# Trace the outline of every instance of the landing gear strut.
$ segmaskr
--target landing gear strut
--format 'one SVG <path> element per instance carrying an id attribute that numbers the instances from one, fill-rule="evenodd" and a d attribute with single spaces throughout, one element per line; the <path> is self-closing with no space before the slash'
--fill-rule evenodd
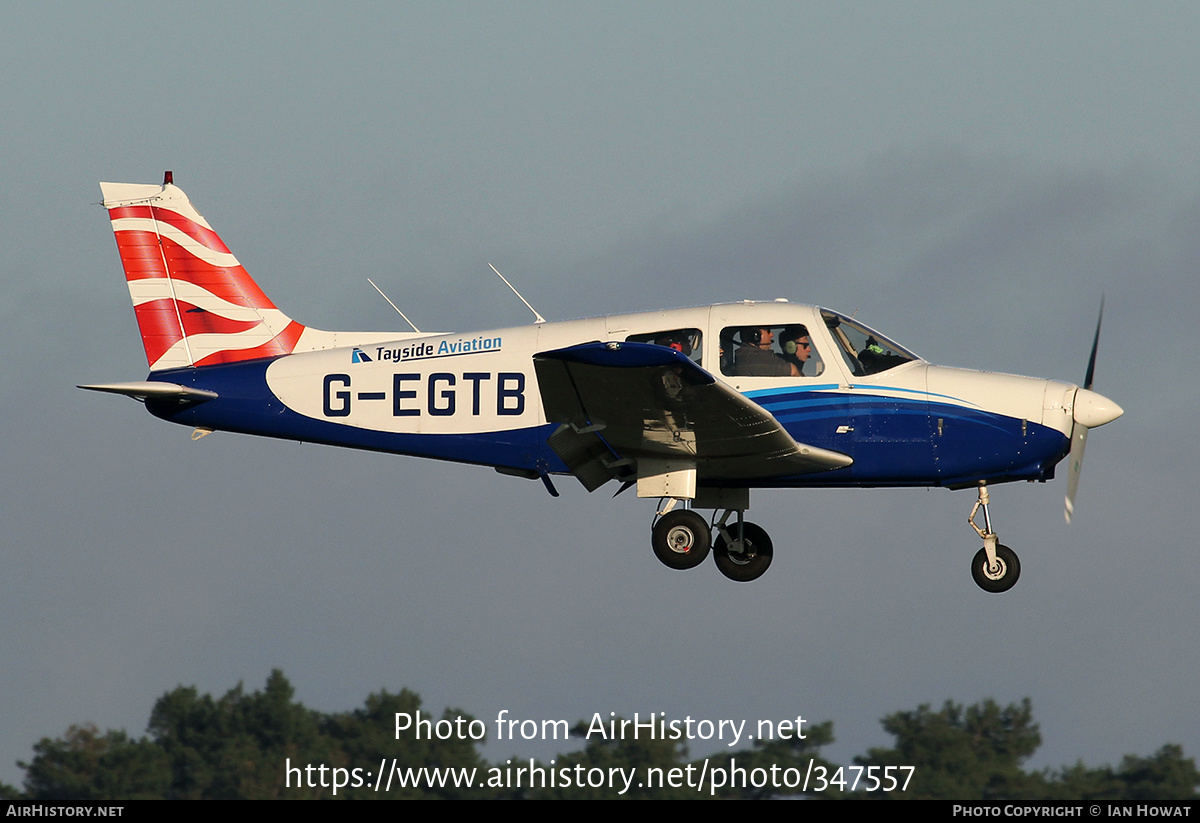
<path id="1" fill-rule="evenodd" d="M 675 510 L 678 499 L 672 499 L 658 513 L 658 518 L 652 529 L 652 545 L 655 554 L 664 565 L 679 570 L 694 568 L 702 563 L 711 551 L 719 571 L 729 579 L 742 582 L 754 580 L 761 576 L 771 564 L 773 553 L 772 543 L 766 531 L 755 524 L 743 520 L 744 508 L 725 509 L 711 528 L 703 517 L 690 508 Z M 727 525 L 727 521 L 735 513 L 737 522 Z"/>
<path id="2" fill-rule="evenodd" d="M 1015 585 L 1020 575 L 1020 562 L 1016 554 L 1008 547 L 998 543 L 998 537 L 991 527 L 988 508 L 989 496 L 986 484 L 980 481 L 977 500 L 968 519 L 968 523 L 984 541 L 984 547 L 977 552 L 972 561 L 972 576 L 977 585 L 988 592 L 1001 593 L 1009 590 Z M 984 526 L 982 530 L 975 522 L 975 516 L 981 508 L 983 512 Z"/>

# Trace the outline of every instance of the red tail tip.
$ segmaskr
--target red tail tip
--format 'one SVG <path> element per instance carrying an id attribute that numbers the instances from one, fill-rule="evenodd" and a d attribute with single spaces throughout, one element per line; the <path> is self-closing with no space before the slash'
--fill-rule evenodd
<path id="1" fill-rule="evenodd" d="M 173 172 L 169 170 L 164 172 L 164 186 L 173 184 Z"/>

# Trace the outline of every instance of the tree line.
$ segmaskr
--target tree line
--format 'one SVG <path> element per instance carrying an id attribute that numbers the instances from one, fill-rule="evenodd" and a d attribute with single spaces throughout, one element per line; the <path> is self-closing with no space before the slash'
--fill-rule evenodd
<path id="1" fill-rule="evenodd" d="M 183 685 L 162 696 L 153 706 L 146 735 L 135 738 L 120 730 L 101 732 L 92 725 L 72 725 L 62 737 L 36 742 L 32 760 L 17 762 L 25 773 L 23 790 L 0 784 L 0 796 L 7 799 L 68 800 L 334 798 L 333 781 L 312 771 L 300 779 L 305 764 L 345 770 L 375 770 L 382 761 L 404 769 L 475 769 L 479 775 L 512 767 L 486 761 L 478 749 L 483 741 L 452 734 L 443 739 L 394 734 L 396 713 L 428 716 L 414 691 L 372 693 L 360 709 L 326 715 L 295 702 L 293 687 L 281 671 L 274 670 L 262 690 L 247 693 L 240 684 L 218 699 Z M 562 754 L 538 768 L 560 770 L 659 770 L 658 775 L 721 768 L 762 775 L 792 769 L 794 774 L 820 774 L 820 781 L 810 779 L 808 797 L 829 799 L 1076 800 L 1152 800 L 1196 798 L 1200 774 L 1179 745 L 1167 744 L 1148 757 L 1126 755 L 1118 766 L 1088 767 L 1084 763 L 1032 772 L 1022 766 L 1043 742 L 1029 699 L 1003 707 L 990 699 L 968 706 L 948 701 L 936 710 L 929 704 L 885 716 L 880 722 L 895 741 L 890 748 L 872 748 L 845 766 L 828 761 L 820 752 L 834 740 L 832 721 L 808 726 L 804 739 L 757 741 L 748 749 L 692 760 L 683 741 L 639 739 L 589 739 L 582 749 Z M 617 797 L 612 787 L 533 783 L 465 786 L 420 784 L 379 792 L 362 780 L 336 790 L 338 799 L 492 798 L 503 799 L 580 799 Z M 761 798 L 800 794 L 799 789 L 745 780 L 702 792 L 686 785 L 631 785 L 622 798 Z M 914 768 L 903 792 L 879 779 L 885 775 L 903 780 L 909 766 Z M 449 707 L 437 718 L 470 722 L 471 715 Z M 583 738 L 588 726 L 581 721 L 572 734 Z M 289 780 L 284 764 L 296 767 Z"/>

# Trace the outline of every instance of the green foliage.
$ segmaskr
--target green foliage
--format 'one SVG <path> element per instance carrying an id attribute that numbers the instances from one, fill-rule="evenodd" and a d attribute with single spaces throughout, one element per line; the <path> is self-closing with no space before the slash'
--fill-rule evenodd
<path id="1" fill-rule="evenodd" d="M 288 760 L 303 762 L 320 759 L 329 749 L 322 737 L 319 715 L 292 701 L 294 689 L 279 670 L 273 670 L 263 691 L 245 695 L 241 683 L 217 701 L 208 695 L 199 696 L 194 687 L 181 687 L 159 699 L 151 714 L 149 730 L 172 764 L 172 784 L 167 797 L 181 799 L 264 799 L 284 796 L 285 783 L 284 763 Z"/>
<path id="2" fill-rule="evenodd" d="M 940 711 L 933 711 L 928 703 L 911 712 L 899 712 L 886 716 L 882 722 L 884 729 L 896 737 L 896 746 L 890 749 L 872 748 L 865 757 L 855 757 L 855 763 L 864 766 L 914 766 L 915 770 L 904 797 L 912 799 L 941 799 L 986 800 L 1027 797 L 1036 792 L 1038 781 L 1021 770 L 1020 764 L 1035 752 L 1042 741 L 1038 727 L 1033 721 L 1030 700 L 1002 708 L 993 700 L 967 707 L 947 701 Z M 878 796 L 899 796 L 879 791 Z"/>
<path id="3" fill-rule="evenodd" d="M 539 764 L 545 768 L 558 771 L 569 769 L 574 774 L 577 766 L 584 770 L 599 769 L 607 776 L 615 769 L 621 769 L 627 775 L 632 768 L 636 777 L 628 791 L 619 795 L 620 799 L 696 799 L 697 795 L 694 789 L 670 786 L 666 777 L 673 769 L 686 770 L 687 747 L 682 741 L 651 739 L 644 733 L 634 739 L 632 734 L 610 739 L 595 733 L 588 737 L 589 724 L 581 720 L 571 731 L 572 737 L 589 739 L 583 751 L 557 756 L 553 765 Z M 604 786 L 596 788 L 585 786 L 536 788 L 516 795 L 530 799 L 614 799 L 618 797 L 617 790 Z M 662 785 L 639 785 L 652 769 L 662 776 Z M 618 727 L 623 718 L 615 718 Z"/>
<path id="4" fill-rule="evenodd" d="M 1197 799 L 1197 788 L 1200 778 L 1194 759 L 1184 757 L 1182 747 L 1174 744 L 1167 744 L 1148 759 L 1126 754 L 1116 777 L 1124 785 L 1124 799 L 1137 800 Z"/>
<path id="5" fill-rule="evenodd" d="M 445 767 L 486 769 L 488 763 L 479 755 L 474 741 L 453 735 L 447 739 L 417 740 L 415 734 L 402 733 L 398 740 L 394 733 L 396 713 L 407 713 L 414 718 L 421 707 L 420 696 L 404 688 L 398 695 L 384 691 L 368 696 L 364 708 L 348 713 L 331 715 L 323 725 L 340 758 L 336 763 L 326 760 L 331 765 L 377 769 L 380 763 L 386 761 L 389 767 L 400 769 L 441 768 Z M 484 796 L 478 788 L 468 790 L 451 785 L 440 787 L 394 787 L 385 794 L 365 785 L 341 790 L 338 796 L 353 799 L 479 798 Z M 461 710 L 446 708 L 440 719 L 452 720 L 462 716 L 464 725 L 474 718 Z M 428 717 L 435 722 L 440 718 Z"/>
<path id="6" fill-rule="evenodd" d="M 854 758 L 859 765 L 909 765 L 917 767 L 904 797 L 913 799 L 998 800 L 1036 799 L 1059 800 L 1155 800 L 1196 798 L 1200 777 L 1193 759 L 1184 757 L 1180 745 L 1166 745 L 1148 759 L 1127 754 L 1118 770 L 1108 766 L 1090 769 L 1081 763 L 1058 770 L 1027 774 L 1020 765 L 1032 755 L 1042 740 L 1028 700 L 1002 708 L 991 699 L 967 708 L 949 701 L 936 713 L 924 704 L 914 712 L 899 712 L 883 718 L 883 727 L 897 738 L 893 749 L 871 749 L 866 757 Z"/>
<path id="7" fill-rule="evenodd" d="M 34 760 L 17 764 L 26 770 L 24 798 L 44 800 L 77 799 L 204 799 L 333 798 L 333 775 L 303 772 L 307 765 L 375 770 L 385 757 L 399 766 L 484 766 L 471 740 L 417 741 L 411 737 L 394 738 L 394 712 L 417 712 L 421 699 L 413 692 L 371 694 L 361 710 L 328 716 L 315 712 L 294 701 L 294 690 L 282 672 L 274 670 L 268 678 L 264 690 L 247 694 L 240 684 L 219 699 L 182 686 L 160 697 L 152 710 L 146 739 L 130 740 L 123 731 L 109 731 L 101 736 L 93 726 L 72 726 L 61 740 L 44 739 L 34 746 Z M 383 796 L 363 787 L 346 787 L 339 790 L 336 797 L 459 797 L 462 793 L 453 787 L 396 789 Z"/>
<path id="8" fill-rule="evenodd" d="M 109 731 L 102 736 L 94 726 L 71 726 L 62 740 L 45 739 L 34 745 L 35 757 L 31 763 L 17 762 L 26 772 L 26 796 L 32 799 L 59 800 L 151 799 L 163 797 L 171 782 L 170 765 L 164 752 L 148 739 L 130 740 L 123 731 Z"/>
<path id="9" fill-rule="evenodd" d="M 820 756 L 820 747 L 834 743 L 832 720 L 810 726 L 803 730 L 804 738 L 768 740 L 756 739 L 751 750 L 738 751 L 727 757 L 708 759 L 713 767 L 724 769 L 727 774 L 737 774 L 738 778 L 731 778 L 730 785 L 719 788 L 716 797 L 727 799 L 763 799 L 792 795 L 786 788 L 779 788 L 769 783 L 755 787 L 754 782 L 764 783 L 761 779 L 755 781 L 755 770 L 769 774 L 774 766 L 777 773 L 787 769 L 795 769 L 801 776 L 808 772 L 810 759 L 817 766 L 824 767 L 830 776 L 837 770 L 837 765 Z M 824 795 L 813 793 L 809 797 L 819 797 Z M 734 766 L 742 772 L 735 772 Z"/>
<path id="10" fill-rule="evenodd" d="M 711 784 L 695 790 L 700 772 L 736 775 L 716 792 L 716 797 L 751 799 L 787 795 L 786 787 L 754 785 L 753 773 L 807 772 L 810 761 L 832 780 L 838 766 L 820 757 L 821 748 L 834 742 L 832 722 L 807 726 L 804 739 L 755 740 L 752 748 L 690 761 L 684 740 L 651 739 L 649 734 L 606 737 L 581 721 L 571 733 L 588 741 L 583 749 L 534 766 L 538 776 L 530 787 L 529 760 L 488 766 L 471 739 L 394 732 L 396 713 L 438 721 L 422 712 L 420 697 L 411 691 L 371 693 L 361 709 L 326 716 L 295 702 L 292 684 L 276 669 L 261 690 L 247 694 L 240 684 L 218 699 L 182 686 L 162 696 L 153 707 L 146 737 L 131 740 L 123 731 L 100 732 L 93 726 L 71 726 L 62 738 L 38 741 L 32 761 L 18 763 L 25 771 L 25 793 L 0 784 L 0 798 L 45 800 L 107 800 L 157 798 L 334 798 L 332 769 L 360 770 L 359 786 L 343 785 L 335 793 L 338 799 L 472 798 L 611 799 L 618 796 L 612 775 L 633 775 L 625 798 L 711 798 Z M 1166 745 L 1149 757 L 1125 756 L 1119 767 L 1088 768 L 1083 764 L 1028 774 L 1021 767 L 1042 742 L 1029 700 L 1003 707 L 990 699 L 968 707 L 948 701 L 937 712 L 927 705 L 883 717 L 882 725 L 895 739 L 893 748 L 874 748 L 854 761 L 862 767 L 915 766 L 907 791 L 868 795 L 831 791 L 809 796 L 830 798 L 877 797 L 1000 801 L 1024 799 L 1146 801 L 1196 799 L 1200 773 L 1179 745 Z M 456 768 L 477 771 L 470 787 L 416 785 L 375 792 L 365 774 L 378 772 L 381 763 L 388 769 Z M 597 768 L 605 778 L 601 787 L 578 785 L 578 778 Z M 439 719 L 473 719 L 459 710 L 446 709 Z M 509 777 L 524 767 L 524 781 L 518 788 Z M 546 778 L 570 772 L 572 785 Z"/>
<path id="11" fill-rule="evenodd" d="M 1047 790 L 1044 796 L 1051 799 L 1110 800 L 1141 801 L 1196 799 L 1200 777 L 1193 759 L 1184 757 L 1181 745 L 1167 744 L 1150 757 L 1125 756 L 1119 769 L 1108 766 L 1090 769 L 1079 763 L 1072 767 L 1044 774 Z"/>

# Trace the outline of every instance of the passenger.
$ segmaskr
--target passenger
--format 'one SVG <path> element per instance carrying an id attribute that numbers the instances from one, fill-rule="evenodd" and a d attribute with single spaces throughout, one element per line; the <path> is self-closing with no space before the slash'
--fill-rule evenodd
<path id="1" fill-rule="evenodd" d="M 673 349 L 689 357 L 692 355 L 692 348 L 690 336 L 683 333 L 670 333 L 655 340 L 655 344 Z"/>
<path id="2" fill-rule="evenodd" d="M 787 361 L 771 350 L 774 337 L 772 330 L 766 327 L 749 327 L 741 330 L 739 335 L 741 344 L 736 352 L 735 371 L 736 375 L 757 376 L 799 376 L 800 372 L 795 364 Z"/>

